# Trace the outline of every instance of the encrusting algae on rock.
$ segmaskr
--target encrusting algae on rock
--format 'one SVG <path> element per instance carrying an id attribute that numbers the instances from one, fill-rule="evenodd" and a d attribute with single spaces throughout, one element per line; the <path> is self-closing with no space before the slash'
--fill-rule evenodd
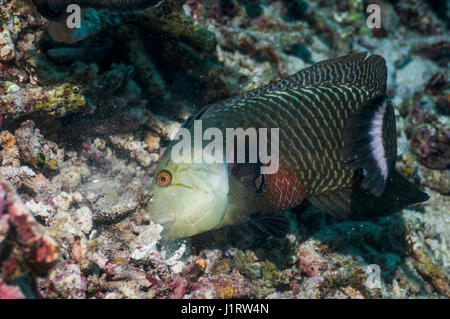
<path id="1" fill-rule="evenodd" d="M 0 298 L 404 298 L 449 298 L 449 266 L 448 121 L 447 47 L 450 42 L 445 15 L 448 9 L 437 2 L 413 1 L 375 1 L 382 9 L 382 29 L 369 29 L 366 24 L 366 3 L 361 1 L 208 1 L 156 1 L 144 10 L 129 10 L 125 13 L 81 4 L 83 28 L 77 33 L 62 33 L 60 38 L 49 32 L 58 21 L 21 8 L 20 1 L 0 0 L 0 278 Z M 283 238 L 268 236 L 250 223 L 221 228 L 183 239 L 165 240 L 162 226 L 153 222 L 146 211 L 162 158 L 183 122 L 204 106 L 274 82 L 321 61 L 358 52 L 382 56 L 387 66 L 386 96 L 392 103 L 396 126 L 397 150 L 395 168 L 413 184 L 431 197 L 420 206 L 406 208 L 392 214 L 368 220 L 342 220 L 329 215 L 307 202 L 281 213 L 290 223 L 289 233 Z M 380 277 L 372 277 L 377 268 Z"/>

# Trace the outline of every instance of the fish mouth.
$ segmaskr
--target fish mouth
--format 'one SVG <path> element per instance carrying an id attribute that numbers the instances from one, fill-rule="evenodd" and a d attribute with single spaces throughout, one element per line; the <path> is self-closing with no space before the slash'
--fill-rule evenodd
<path id="1" fill-rule="evenodd" d="M 176 220 L 176 216 L 172 217 L 174 218 L 157 219 L 153 219 L 154 221 L 164 227 L 168 226 L 169 225 L 174 224 Z"/>
<path id="2" fill-rule="evenodd" d="M 178 236 L 178 232 L 176 228 L 177 227 L 174 227 L 176 219 L 176 217 L 174 218 L 170 220 L 169 219 L 161 220 L 152 219 L 154 222 L 162 226 L 163 228 L 161 235 L 165 238 L 172 239 L 178 238 L 182 236 Z"/>
<path id="3" fill-rule="evenodd" d="M 177 219 L 177 215 L 175 214 L 169 214 L 153 215 L 154 214 L 150 215 L 150 220 L 154 222 L 159 224 L 164 227 L 168 225 L 173 224 L 175 223 Z"/>
<path id="4" fill-rule="evenodd" d="M 175 222 L 177 218 L 177 214 L 173 213 L 169 214 L 158 214 L 157 212 L 158 208 L 152 208 L 154 209 L 149 209 L 150 220 L 153 222 L 157 223 L 164 227 L 167 225 L 175 223 Z M 149 203 L 150 205 L 153 200 L 153 198 L 151 198 Z"/>

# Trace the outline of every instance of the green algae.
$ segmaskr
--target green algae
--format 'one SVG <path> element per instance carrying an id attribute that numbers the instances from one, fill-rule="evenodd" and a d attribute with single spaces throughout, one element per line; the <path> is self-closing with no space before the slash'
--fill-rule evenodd
<path id="1" fill-rule="evenodd" d="M 77 112 L 86 105 L 86 100 L 81 91 L 79 87 L 71 84 L 66 83 L 58 86 L 53 89 L 47 91 L 46 97 L 37 101 L 34 106 L 34 111 L 43 110 L 48 111 L 52 111 L 56 112 L 58 116 L 63 116 L 67 114 L 67 112 Z"/>

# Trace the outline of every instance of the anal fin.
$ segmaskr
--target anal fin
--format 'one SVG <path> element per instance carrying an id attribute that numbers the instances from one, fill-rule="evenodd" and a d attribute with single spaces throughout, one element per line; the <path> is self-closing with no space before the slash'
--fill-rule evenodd
<path id="1" fill-rule="evenodd" d="M 349 188 L 345 188 L 347 189 L 337 190 L 330 192 L 323 193 L 309 198 L 308 199 L 312 204 L 319 208 L 323 211 L 337 218 L 343 219 L 348 217 L 351 213 L 351 194 L 352 190 Z"/>

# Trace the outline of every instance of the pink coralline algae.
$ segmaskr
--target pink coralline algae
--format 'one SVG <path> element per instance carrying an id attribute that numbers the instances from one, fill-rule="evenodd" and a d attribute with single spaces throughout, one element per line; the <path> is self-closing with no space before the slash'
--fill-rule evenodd
<path id="1" fill-rule="evenodd" d="M 212 279 L 205 278 L 199 281 L 192 286 L 190 298 L 194 299 L 215 298 L 225 299 L 234 298 L 248 298 L 255 294 L 258 287 L 254 285 L 239 273 L 234 273 L 230 275 L 220 275 Z"/>
<path id="2" fill-rule="evenodd" d="M 0 180 L 0 250 L 4 256 L 1 264 L 1 274 L 5 280 L 13 280 L 22 273 L 28 272 L 37 275 L 46 274 L 55 264 L 59 258 L 59 247 L 55 240 L 42 232 L 39 225 L 25 207 L 14 191 L 4 182 Z M 0 289 L 3 293 L 8 294 L 14 291 L 0 281 Z M 5 244 L 12 245 L 13 249 L 8 250 L 9 254 L 5 251 L 2 251 Z"/>
<path id="3" fill-rule="evenodd" d="M 419 161 L 429 168 L 436 169 L 445 169 L 449 167 L 450 163 L 450 129 L 444 129 L 440 130 L 430 125 L 423 125 L 413 130 L 410 145 L 412 151 L 419 156 Z"/>
<path id="4" fill-rule="evenodd" d="M 444 170 L 450 166 L 450 130 L 444 120 L 439 117 L 432 109 L 427 107 L 426 103 L 415 102 L 411 108 L 408 126 L 406 132 L 410 138 L 409 145 L 412 152 L 417 155 L 420 163 L 431 169 L 435 169 Z"/>
<path id="5" fill-rule="evenodd" d="M 11 285 L 5 284 L 1 278 L 0 279 L 0 299 L 21 299 L 25 298 L 21 291 L 19 287 Z"/>
<path id="6" fill-rule="evenodd" d="M 325 260 L 321 257 L 320 253 L 315 251 L 314 247 L 309 241 L 305 244 L 299 244 L 297 252 L 297 256 L 299 265 L 302 271 L 309 277 L 313 277 L 321 275 L 323 271 L 327 270 L 328 266 Z"/>
<path id="7" fill-rule="evenodd" d="M 84 16 L 95 32 L 73 44 L 59 43 L 49 36 L 47 20 L 19 9 L 16 0 L 0 0 L 0 203 L 0 298 L 89 298 L 94 299 L 183 298 L 449 298 L 448 220 L 450 209 L 449 130 L 450 90 L 448 68 L 450 43 L 444 13 L 448 6 L 423 0 L 373 1 L 382 8 L 382 28 L 370 30 L 366 24 L 368 1 L 280 0 L 261 1 L 245 0 L 180 0 L 160 1 L 162 5 L 137 12 L 116 13 L 88 8 Z M 163 226 L 153 222 L 147 212 L 150 190 L 159 160 L 183 123 L 204 106 L 275 81 L 325 59 L 363 51 L 381 55 L 387 61 L 388 77 L 387 92 L 395 109 L 398 138 L 398 170 L 431 196 L 421 207 L 411 207 L 395 214 L 368 221 L 337 220 L 305 202 L 294 210 L 282 213 L 290 219 L 290 233 L 284 238 L 268 237 L 249 223 L 207 232 L 194 237 L 172 240 L 163 237 Z M 374 264 L 380 267 L 380 278 L 372 278 Z"/>

